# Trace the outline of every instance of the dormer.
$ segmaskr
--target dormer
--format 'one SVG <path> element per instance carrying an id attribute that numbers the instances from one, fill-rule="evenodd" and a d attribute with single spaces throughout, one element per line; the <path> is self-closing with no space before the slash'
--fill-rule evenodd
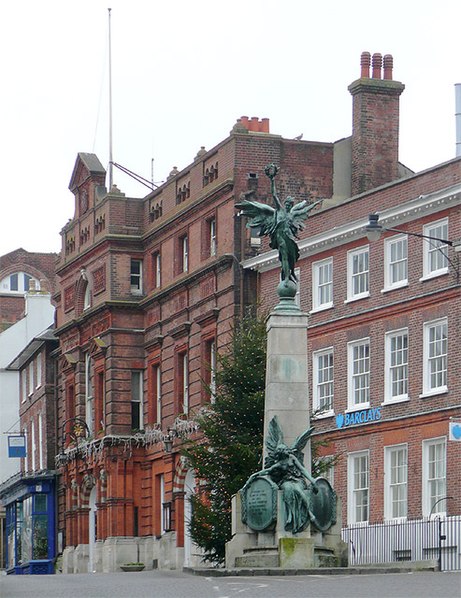
<path id="1" fill-rule="evenodd" d="M 95 207 L 98 198 L 99 198 L 107 193 L 105 186 L 106 171 L 95 154 L 80 152 L 77 157 L 71 179 L 69 184 L 69 188 L 75 197 L 75 210 L 74 219 L 81 219 L 90 210 Z"/>

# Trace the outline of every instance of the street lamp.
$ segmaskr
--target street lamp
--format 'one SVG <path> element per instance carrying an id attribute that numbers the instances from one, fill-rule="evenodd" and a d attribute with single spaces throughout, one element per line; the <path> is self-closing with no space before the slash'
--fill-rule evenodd
<path id="1" fill-rule="evenodd" d="M 459 275 L 459 268 L 441 247 L 441 245 L 452 246 L 456 252 L 461 251 L 461 240 L 456 240 L 454 241 L 413 232 L 406 231 L 390 227 L 384 227 L 379 222 L 379 214 L 375 213 L 369 215 L 369 219 L 365 229 L 369 241 L 372 242 L 379 240 L 382 233 L 386 231 L 400 233 L 425 239 L 431 242 L 436 242 L 439 244 L 431 243 L 435 248 L 442 253 L 458 275 Z"/>
<path id="2" fill-rule="evenodd" d="M 365 228 L 369 242 L 377 241 L 381 236 L 382 232 L 387 231 L 400 233 L 418 237 L 427 239 L 431 241 L 437 241 L 444 244 L 457 247 L 460 245 L 460 241 L 453 241 L 441 238 L 426 235 L 418 233 L 405 231 L 389 227 L 382 226 L 379 222 L 379 214 L 375 213 L 373 214 L 369 214 L 369 221 Z"/>

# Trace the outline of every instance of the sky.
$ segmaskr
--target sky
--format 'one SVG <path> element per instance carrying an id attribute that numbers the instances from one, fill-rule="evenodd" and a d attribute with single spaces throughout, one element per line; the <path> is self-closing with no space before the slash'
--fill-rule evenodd
<path id="1" fill-rule="evenodd" d="M 302 134 L 304 140 L 332 142 L 352 134 L 352 98 L 346 87 L 360 76 L 360 56 L 363 51 L 394 55 L 393 79 L 406 84 L 400 100 L 400 161 L 416 172 L 455 157 L 455 83 L 461 82 L 461 52 L 459 44 L 460 0 L 420 0 L 416 3 L 391 0 L 385 2 L 333 0 L 318 3 L 305 0 L 100 0 L 12 0 L 1 4 L 0 25 L 1 82 L 0 87 L 0 256 L 21 247 L 30 252 L 60 252 L 60 231 L 74 213 L 74 199 L 68 187 L 78 152 L 95 153 L 107 170 L 109 158 L 109 6 L 111 10 L 113 161 L 159 185 L 176 165 L 181 170 L 192 162 L 200 146 L 210 149 L 226 138 L 240 115 L 270 118 L 270 131 L 289 139 Z M 149 190 L 115 168 L 114 181 L 126 195 L 144 197 Z"/>

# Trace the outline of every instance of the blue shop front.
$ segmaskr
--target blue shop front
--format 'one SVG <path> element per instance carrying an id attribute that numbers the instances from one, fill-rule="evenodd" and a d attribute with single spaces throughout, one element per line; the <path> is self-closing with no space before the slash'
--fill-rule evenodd
<path id="1" fill-rule="evenodd" d="M 5 488 L 6 484 L 2 485 L 2 500 L 6 510 L 6 564 L 7 574 L 53 574 L 56 554 L 56 522 L 55 475 L 50 472 L 50 476 L 28 477 L 20 476 Z"/>

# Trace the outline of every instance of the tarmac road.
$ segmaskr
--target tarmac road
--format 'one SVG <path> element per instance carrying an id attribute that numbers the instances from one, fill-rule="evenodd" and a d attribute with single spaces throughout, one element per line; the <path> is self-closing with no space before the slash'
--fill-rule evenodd
<path id="1" fill-rule="evenodd" d="M 350 575 L 267 576 L 249 577 L 202 577 L 182 572 L 157 570 L 132 573 L 23 576 L 0 576 L 0 598 L 197 598 L 404 598 L 461 598 L 461 573 L 444 573 L 424 572 Z"/>

